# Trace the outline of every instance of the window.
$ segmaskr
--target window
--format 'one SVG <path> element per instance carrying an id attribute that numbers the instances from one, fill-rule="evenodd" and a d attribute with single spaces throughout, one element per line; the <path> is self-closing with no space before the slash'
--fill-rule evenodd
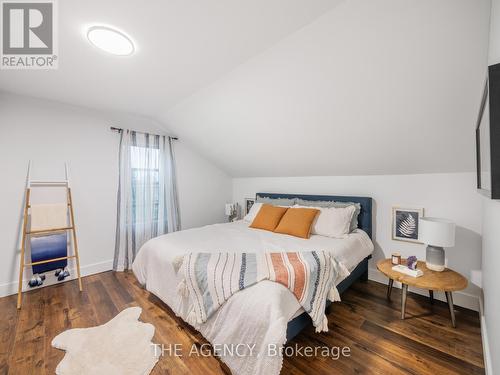
<path id="1" fill-rule="evenodd" d="M 148 226 L 152 224 L 157 224 L 158 220 L 159 204 L 159 149 L 155 148 L 150 148 L 135 146 L 131 146 L 130 152 L 131 158 L 130 162 L 131 166 L 132 200 L 131 205 L 133 222 L 136 226 L 139 225 Z"/>

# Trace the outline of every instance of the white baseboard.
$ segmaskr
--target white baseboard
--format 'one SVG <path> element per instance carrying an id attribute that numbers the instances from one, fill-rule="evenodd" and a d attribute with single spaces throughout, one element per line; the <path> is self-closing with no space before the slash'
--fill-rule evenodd
<path id="1" fill-rule="evenodd" d="M 455 305 L 467 308 L 475 311 L 479 311 L 479 297 L 471 294 L 458 291 L 459 292 L 453 292 L 453 301 Z M 375 281 L 385 284 L 389 283 L 388 282 L 388 278 L 379 271 L 377 269 L 369 268 L 369 279 Z M 422 289 L 414 288 L 410 286 L 408 290 L 417 294 L 428 296 L 428 291 Z M 446 302 L 446 298 L 444 293 L 438 293 L 434 292 L 434 298 L 442 301 Z M 401 288 L 401 283 L 397 282 L 394 282 L 394 287 Z"/>
<path id="2" fill-rule="evenodd" d="M 467 293 L 459 292 L 454 292 L 454 304 L 476 311 L 480 311 L 480 301 L 479 297 Z M 81 270 L 82 276 L 86 276 L 111 270 L 113 263 L 113 259 L 84 266 L 81 266 Z M 11 295 L 17 293 L 18 284 L 17 280 L 9 283 L 0 284 L 0 297 Z M 28 279 L 23 280 L 23 291 L 31 290 L 59 283 L 52 273 L 47 273 L 47 278 L 42 286 L 33 288 L 27 287 Z M 387 277 L 375 269 L 369 267 L 369 279 L 375 281 L 386 284 L 387 282 Z M 428 292 L 424 290 L 409 287 L 409 290 L 418 294 L 427 296 Z M 68 281 L 76 279 L 76 272 L 73 268 L 69 268 L 70 276 L 64 280 Z M 435 299 L 437 299 L 446 302 L 445 296 L 435 293 Z M 401 283 L 395 282 L 393 287 L 401 288 Z"/>
<path id="3" fill-rule="evenodd" d="M 28 285 L 29 278 L 23 279 L 23 292 L 40 288 L 58 283 L 69 281 L 77 278 L 77 274 L 75 268 L 68 268 L 70 275 L 63 281 L 59 282 L 52 272 L 48 272 L 45 277 L 47 277 L 42 286 L 38 287 L 30 288 Z M 108 260 L 106 261 L 100 262 L 83 266 L 80 268 L 82 276 L 86 276 L 111 270 L 113 265 L 113 260 Z M 18 290 L 18 281 L 14 281 L 9 283 L 0 284 L 0 297 L 4 297 L 9 295 L 16 294 Z"/>
<path id="4" fill-rule="evenodd" d="M 483 354 L 485 365 L 485 375 L 493 375 L 491 356 L 489 345 L 487 330 L 486 322 L 484 314 L 484 303 L 483 299 L 484 297 L 482 293 L 479 298 L 479 304 L 481 333 L 483 350 Z"/>

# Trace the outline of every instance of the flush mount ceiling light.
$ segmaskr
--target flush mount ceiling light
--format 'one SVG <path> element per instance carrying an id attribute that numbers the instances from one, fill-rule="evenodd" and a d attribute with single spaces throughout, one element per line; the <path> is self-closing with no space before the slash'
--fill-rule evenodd
<path id="1" fill-rule="evenodd" d="M 87 37 L 91 44 L 100 49 L 111 54 L 121 56 L 128 56 L 133 54 L 135 50 L 134 44 L 130 38 L 122 32 L 107 26 L 91 26 L 87 32 Z"/>

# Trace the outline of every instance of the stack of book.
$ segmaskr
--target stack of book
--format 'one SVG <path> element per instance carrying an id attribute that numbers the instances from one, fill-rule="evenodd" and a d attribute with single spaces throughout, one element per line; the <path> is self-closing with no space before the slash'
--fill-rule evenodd
<path id="1" fill-rule="evenodd" d="M 392 267 L 392 270 L 414 277 L 419 277 L 423 275 L 423 271 L 419 269 L 414 269 L 416 270 L 411 269 L 404 265 L 396 265 Z"/>

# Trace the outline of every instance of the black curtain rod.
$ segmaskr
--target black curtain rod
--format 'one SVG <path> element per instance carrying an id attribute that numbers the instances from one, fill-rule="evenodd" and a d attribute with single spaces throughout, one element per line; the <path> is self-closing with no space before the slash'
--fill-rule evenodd
<path id="1" fill-rule="evenodd" d="M 112 131 L 121 132 L 124 130 L 121 128 L 119 128 L 111 126 L 110 128 Z M 180 138 L 176 137 L 170 136 L 168 137 L 173 140 L 177 140 Z"/>

